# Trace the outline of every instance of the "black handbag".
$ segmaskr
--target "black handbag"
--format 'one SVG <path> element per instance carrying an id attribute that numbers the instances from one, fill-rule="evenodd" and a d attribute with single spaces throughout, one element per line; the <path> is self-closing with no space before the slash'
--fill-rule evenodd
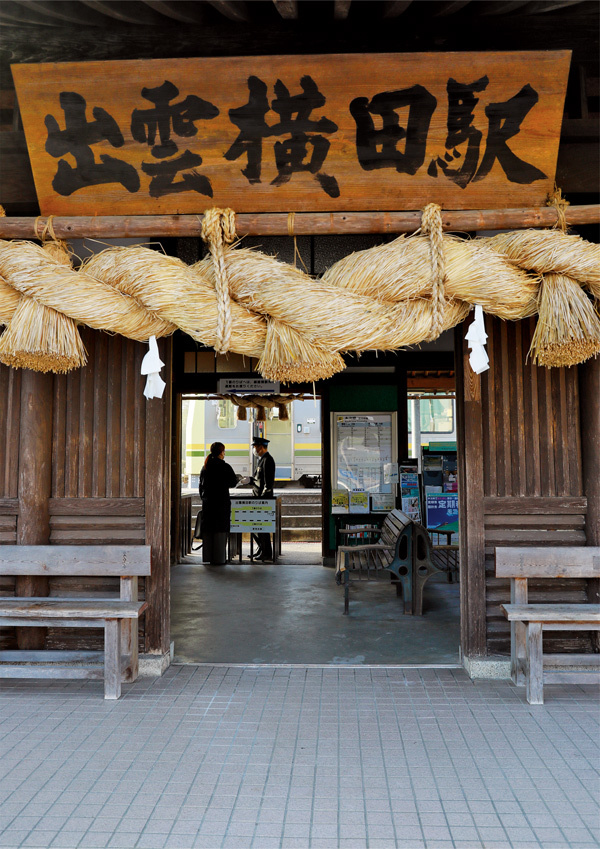
<path id="1" fill-rule="evenodd" d="M 199 511 L 196 518 L 195 526 L 193 535 L 193 539 L 197 540 L 201 539 L 201 517 L 202 513 Z M 193 541 L 192 543 L 192 551 L 199 551 L 202 547 L 202 541 L 198 546 L 194 547 Z"/>

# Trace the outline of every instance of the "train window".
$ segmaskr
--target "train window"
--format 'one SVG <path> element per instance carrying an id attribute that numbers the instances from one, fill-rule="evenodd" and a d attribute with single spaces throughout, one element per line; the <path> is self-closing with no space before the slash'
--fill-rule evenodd
<path id="1" fill-rule="evenodd" d="M 420 416 L 420 429 L 422 434 L 452 433 L 454 430 L 454 402 L 452 398 L 421 397 L 419 398 Z M 412 405 L 410 397 L 407 408 L 408 410 L 408 430 L 412 432 Z"/>
<path id="2" fill-rule="evenodd" d="M 218 427 L 222 429 L 235 429 L 237 422 L 236 410 L 235 406 L 231 401 L 225 400 L 219 400 L 217 408 L 217 417 Z"/>

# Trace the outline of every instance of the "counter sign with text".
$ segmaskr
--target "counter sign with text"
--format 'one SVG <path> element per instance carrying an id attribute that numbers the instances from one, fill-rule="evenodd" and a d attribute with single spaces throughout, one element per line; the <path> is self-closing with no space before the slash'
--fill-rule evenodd
<path id="1" fill-rule="evenodd" d="M 276 529 L 276 499 L 239 499 L 231 498 L 231 520 L 230 533 L 274 533 Z"/>

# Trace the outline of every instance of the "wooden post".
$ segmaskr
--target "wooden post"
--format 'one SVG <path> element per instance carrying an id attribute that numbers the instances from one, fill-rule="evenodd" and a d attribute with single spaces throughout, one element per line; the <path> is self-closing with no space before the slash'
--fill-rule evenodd
<path id="1" fill-rule="evenodd" d="M 335 542 L 332 548 L 330 541 L 330 515 L 331 493 L 331 435 L 330 412 L 329 382 L 323 380 L 321 388 L 321 475 L 322 484 L 321 486 L 322 508 L 322 558 L 330 558 L 334 556 L 335 550 Z"/>
<path id="2" fill-rule="evenodd" d="M 172 425 L 173 431 L 171 458 L 171 503 L 172 507 L 171 522 L 171 535 L 170 558 L 171 565 L 176 565 L 180 560 L 182 550 L 181 539 L 181 488 L 182 466 L 181 460 L 182 448 L 182 393 L 175 393 L 173 399 Z"/>
<path id="3" fill-rule="evenodd" d="M 21 545 L 47 545 L 50 537 L 49 502 L 51 495 L 53 393 L 53 375 L 23 369 L 21 383 L 18 496 L 19 494 L 19 514 L 17 524 L 17 542 Z M 47 596 L 49 592 L 48 578 L 42 577 L 23 576 L 16 579 L 15 593 L 19 596 Z M 34 650 L 44 648 L 47 628 L 17 627 L 17 643 L 19 648 Z"/>
<path id="4" fill-rule="evenodd" d="M 464 337 L 468 326 L 465 321 L 455 329 L 456 398 L 458 425 L 459 488 L 460 570 L 461 634 L 461 649 L 464 656 L 473 657 L 486 655 L 486 618 L 485 549 L 483 500 L 484 496 L 483 471 L 483 414 L 481 384 L 481 377 L 471 370 L 469 362 L 469 351 Z"/>
<path id="5" fill-rule="evenodd" d="M 587 545 L 600 546 L 600 359 L 594 358 L 579 366 L 580 392 L 580 410 L 582 457 L 583 485 L 587 500 L 586 535 Z M 593 603 L 600 603 L 600 579 L 588 580 L 588 602 Z M 592 631 L 592 644 L 595 652 L 600 652 L 600 634 Z"/>
<path id="6" fill-rule="evenodd" d="M 171 494 L 170 473 L 171 469 L 172 359 L 172 338 L 158 340 L 160 356 L 165 363 L 163 378 L 166 382 L 163 398 L 150 400 L 146 402 L 145 489 L 146 542 L 152 546 L 152 574 L 146 581 L 145 599 L 147 603 L 145 637 L 145 651 L 155 654 L 166 654 L 170 647 L 170 532 Z"/>

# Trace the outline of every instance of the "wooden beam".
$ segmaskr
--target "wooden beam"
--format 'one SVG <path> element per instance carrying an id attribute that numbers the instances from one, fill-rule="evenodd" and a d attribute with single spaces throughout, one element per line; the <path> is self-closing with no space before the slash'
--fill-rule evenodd
<path id="1" fill-rule="evenodd" d="M 52 217 L 52 225 L 58 238 L 111 238 L 161 236 L 196 237 L 200 235 L 202 215 L 149 215 L 145 216 L 102 216 Z M 296 213 L 294 220 L 294 234 L 309 235 L 413 232 L 420 227 L 421 211 L 399 212 L 305 213 Z M 442 215 L 443 229 L 449 231 L 469 231 L 499 229 L 523 229 L 533 227 L 550 227 L 557 223 L 556 209 L 549 207 L 538 208 L 489 210 L 443 210 Z M 238 235 L 288 235 L 288 215 L 284 213 L 242 213 L 235 218 Z M 48 219 L 44 217 L 0 217 L 0 239 L 38 238 Z M 567 223 L 573 225 L 600 223 L 600 205 L 569 206 L 566 211 Z"/>
<path id="2" fill-rule="evenodd" d="M 348 16 L 352 0 L 334 0 L 334 20 L 345 20 Z"/>
<path id="3" fill-rule="evenodd" d="M 230 20 L 236 22 L 244 22 L 248 21 L 248 12 L 246 4 L 243 0 L 208 0 L 209 4 L 224 16 Z"/>
<path id="4" fill-rule="evenodd" d="M 288 20 L 294 20 L 298 18 L 298 4 L 297 0 L 273 0 L 274 5 L 282 18 Z"/>
<path id="5" fill-rule="evenodd" d="M 142 0 L 156 12 L 176 21 L 195 25 L 203 22 L 205 16 L 199 4 L 186 2 L 173 2 L 173 0 Z"/>
<path id="6" fill-rule="evenodd" d="M 386 0 L 384 7 L 383 18 L 392 18 L 400 16 L 411 4 L 412 0 Z"/>
<path id="7" fill-rule="evenodd" d="M 126 3 L 115 3 L 110 0 L 80 0 L 81 3 L 94 11 L 107 16 L 109 19 L 113 18 L 122 23 L 128 23 L 136 25 L 152 25 L 165 26 L 165 22 L 161 15 L 137 0 L 130 0 Z"/>

